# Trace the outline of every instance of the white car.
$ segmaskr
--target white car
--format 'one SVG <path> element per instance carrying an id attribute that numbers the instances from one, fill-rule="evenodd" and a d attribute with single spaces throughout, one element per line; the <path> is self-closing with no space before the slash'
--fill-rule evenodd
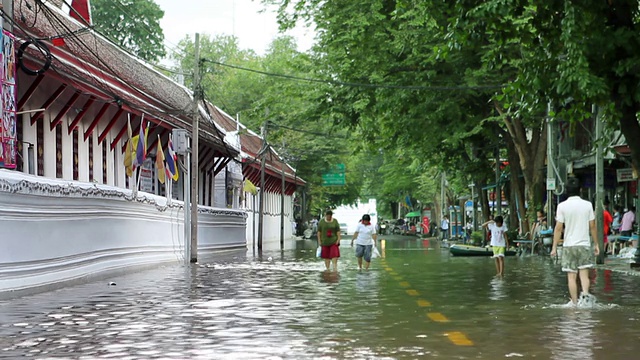
<path id="1" fill-rule="evenodd" d="M 347 235 L 347 233 L 348 225 L 345 223 L 341 223 L 339 224 L 340 226 L 340 231 L 342 235 Z"/>

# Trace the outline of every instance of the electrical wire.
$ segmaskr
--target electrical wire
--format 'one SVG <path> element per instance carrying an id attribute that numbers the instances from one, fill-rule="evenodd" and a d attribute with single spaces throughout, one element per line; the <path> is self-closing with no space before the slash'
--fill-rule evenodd
<path id="1" fill-rule="evenodd" d="M 120 76 L 105 60 L 88 45 L 76 35 L 71 35 L 78 45 L 82 47 L 90 53 L 105 68 L 110 75 L 124 83 L 128 84 L 129 87 L 143 96 L 147 96 L 146 92 L 131 84 L 131 82 L 123 79 Z M 68 33 L 73 33 L 71 29 L 53 11 L 43 4 L 41 0 L 35 0 L 40 4 L 45 15 L 54 27 L 56 23 Z M 154 112 L 159 111 L 167 115 L 185 115 L 187 112 L 188 106 L 184 109 L 168 111 L 165 109 L 161 109 L 157 108 L 152 111 L 149 111 L 150 108 L 143 106 L 135 106 L 143 109 L 147 112 Z M 98 33 L 93 30 L 94 41 L 98 41 L 97 37 Z M 62 0 L 62 2 L 71 8 L 70 4 L 67 3 L 67 0 Z M 115 46 L 122 51 L 121 47 L 109 40 Z M 165 103 L 162 105 L 172 108 L 170 104 Z M 104 85 L 108 86 L 106 83 Z"/>
<path id="2" fill-rule="evenodd" d="M 293 75 L 281 74 L 252 69 L 234 65 L 227 64 L 205 58 L 203 60 L 217 65 L 255 73 L 262 74 L 262 75 L 300 81 L 336 85 L 341 86 L 367 88 L 401 89 L 408 90 L 427 90 L 444 91 L 467 90 L 491 90 L 503 88 L 506 85 L 493 85 L 471 86 L 437 86 L 415 85 L 403 85 L 381 84 L 373 84 L 361 83 L 345 82 L 334 80 L 311 78 L 301 77 Z"/>

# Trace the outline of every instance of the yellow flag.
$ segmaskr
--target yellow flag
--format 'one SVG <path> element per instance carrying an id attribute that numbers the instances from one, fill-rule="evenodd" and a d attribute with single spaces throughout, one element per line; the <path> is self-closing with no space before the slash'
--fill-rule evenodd
<path id="1" fill-rule="evenodd" d="M 156 154 L 156 160 L 157 176 L 160 183 L 164 184 L 165 182 L 165 168 L 164 164 L 165 158 L 162 148 L 161 140 L 159 134 L 158 136 L 158 142 Z"/>
<path id="2" fill-rule="evenodd" d="M 257 193 L 257 189 L 253 183 L 248 179 L 245 179 L 244 182 L 243 192 L 248 192 L 254 195 L 258 194 Z"/>
<path id="3" fill-rule="evenodd" d="M 126 146 L 125 150 L 124 159 L 124 164 L 127 176 L 130 177 L 133 175 L 133 164 L 132 160 L 135 155 L 135 150 L 137 147 L 139 136 L 134 137 L 129 139 Z"/>

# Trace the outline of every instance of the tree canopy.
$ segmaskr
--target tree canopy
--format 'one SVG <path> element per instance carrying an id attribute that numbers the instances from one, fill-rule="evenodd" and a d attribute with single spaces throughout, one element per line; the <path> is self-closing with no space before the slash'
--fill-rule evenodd
<path id="1" fill-rule="evenodd" d="M 93 22 L 96 29 L 116 43 L 140 58 L 151 62 L 155 62 L 166 55 L 164 47 L 164 35 L 159 22 L 164 15 L 164 11 L 152 0 L 91 0 Z"/>

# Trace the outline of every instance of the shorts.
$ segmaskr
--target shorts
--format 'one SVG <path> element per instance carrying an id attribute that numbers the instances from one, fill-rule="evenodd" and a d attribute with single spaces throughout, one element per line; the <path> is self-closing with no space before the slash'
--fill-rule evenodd
<path id="1" fill-rule="evenodd" d="M 371 262 L 372 250 L 373 245 L 356 245 L 356 257 L 359 258 L 364 257 L 365 262 Z"/>
<path id="2" fill-rule="evenodd" d="M 493 254 L 494 254 L 493 257 L 495 258 L 500 257 L 504 257 L 505 255 L 505 247 L 503 246 L 492 246 Z"/>
<path id="3" fill-rule="evenodd" d="M 594 266 L 594 255 L 590 247 L 586 246 L 571 246 L 569 247 L 563 247 L 562 258 L 562 271 L 567 272 L 578 272 L 579 269 L 585 269 L 590 268 Z"/>
<path id="4" fill-rule="evenodd" d="M 331 244 L 333 245 L 325 246 L 321 246 L 321 255 L 320 257 L 324 259 L 328 259 L 339 258 L 340 256 L 339 245 L 337 244 Z"/>

